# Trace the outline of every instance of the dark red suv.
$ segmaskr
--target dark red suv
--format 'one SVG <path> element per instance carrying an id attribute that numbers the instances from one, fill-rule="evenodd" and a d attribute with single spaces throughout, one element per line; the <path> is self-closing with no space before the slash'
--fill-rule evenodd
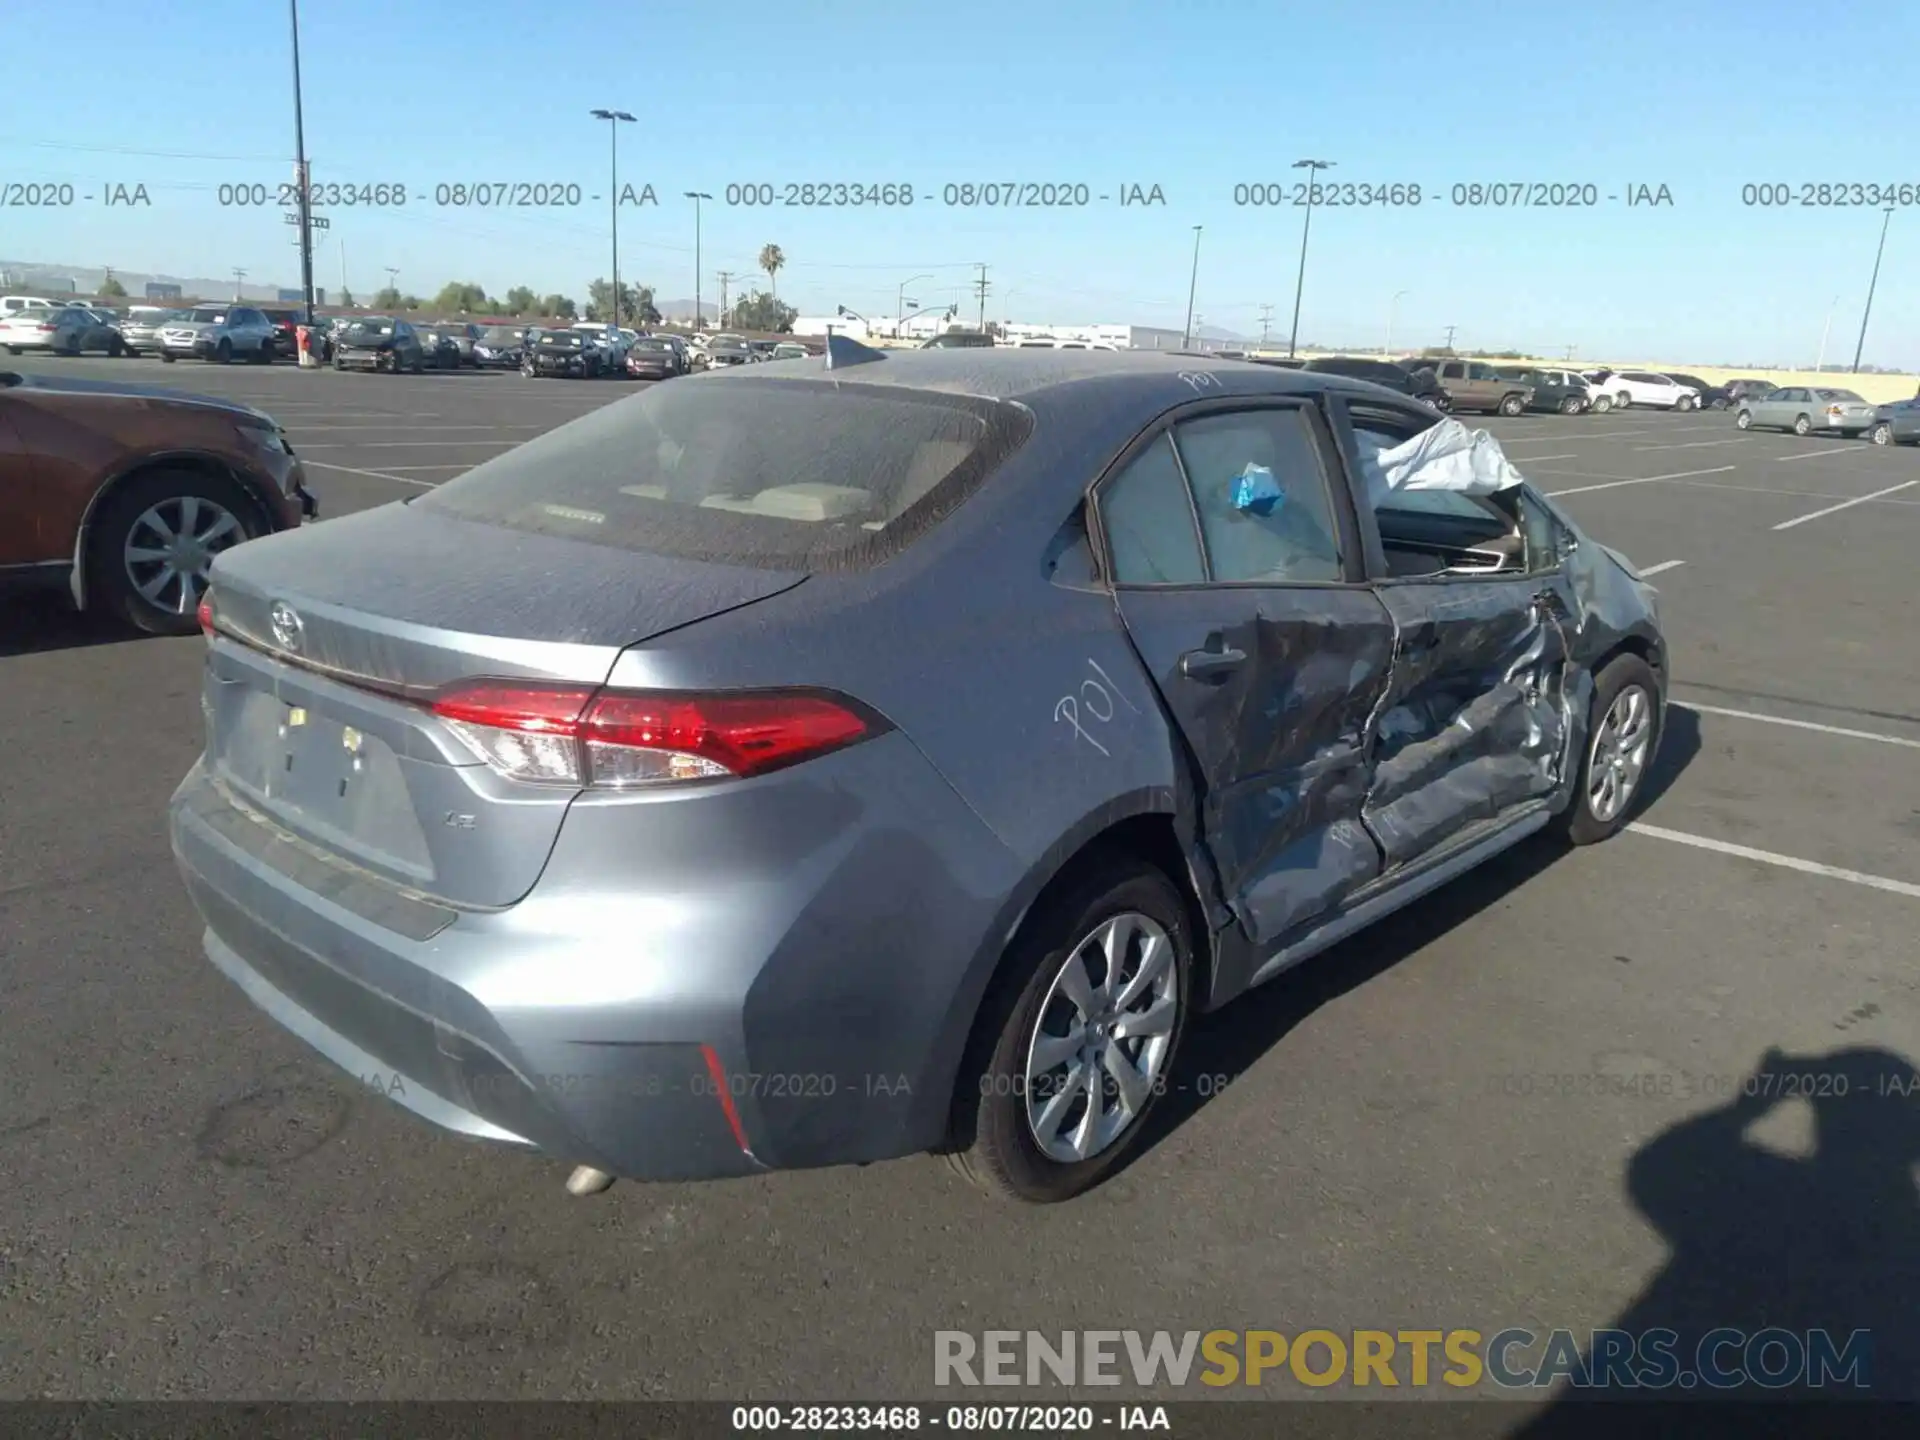
<path id="1" fill-rule="evenodd" d="M 162 634 L 191 633 L 213 557 L 237 543 L 295 527 L 318 514 L 300 463 L 273 417 L 237 403 L 141 385 L 0 371 L 0 589 L 65 586 L 81 609 L 113 612 L 140 630 Z"/>

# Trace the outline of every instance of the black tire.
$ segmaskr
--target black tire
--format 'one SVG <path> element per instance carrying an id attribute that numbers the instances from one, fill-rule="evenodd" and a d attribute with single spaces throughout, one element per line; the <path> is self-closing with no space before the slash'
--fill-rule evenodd
<path id="1" fill-rule="evenodd" d="M 183 613 L 158 607 L 140 594 L 122 560 L 131 529 L 148 509 L 169 499 L 191 495 L 220 505 L 238 521 L 242 534 L 233 544 L 262 535 L 269 528 L 255 499 L 232 481 L 194 471 L 161 469 L 138 475 L 103 500 L 89 531 L 86 553 L 88 609 L 110 613 L 139 631 L 159 635 L 186 635 L 199 629 L 194 607 Z"/>
<path id="2" fill-rule="evenodd" d="M 1633 404 L 1630 392 L 1623 391 L 1617 393 L 1614 398 L 1614 408 L 1622 410 L 1630 409 Z"/>
<path id="3" fill-rule="evenodd" d="M 1523 397 L 1516 394 L 1504 396 L 1498 407 L 1498 413 L 1503 416 L 1511 418 L 1521 415 L 1527 406 Z"/>
<path id="4" fill-rule="evenodd" d="M 1589 407 L 1593 413 L 1600 414 L 1610 413 L 1613 407 L 1612 398 L 1603 394 L 1593 397 Z"/>
<path id="5" fill-rule="evenodd" d="M 1810 434 L 1812 429 L 1812 424 L 1809 416 L 1803 414 L 1796 417 L 1792 426 L 1793 433 L 1797 436 L 1804 437 Z"/>
<path id="6" fill-rule="evenodd" d="M 171 353 L 166 351 L 161 351 L 160 356 L 163 363 L 168 364 L 176 363 L 176 356 Z"/>
<path id="7" fill-rule="evenodd" d="M 217 345 L 211 358 L 213 364 L 226 365 L 231 363 L 232 355 L 232 347 L 229 341 L 222 339 Z"/>
<path id="8" fill-rule="evenodd" d="M 960 1174 L 998 1196 L 1033 1203 L 1058 1203 L 1082 1193 L 1106 1177 L 1135 1147 L 1175 1065 L 1188 1014 L 1192 972 L 1191 920 L 1183 896 L 1161 871 L 1137 859 L 1125 858 L 1105 864 L 1065 887 L 1023 924 L 983 1004 L 956 1090 L 948 1159 Z M 1175 1018 L 1157 1078 L 1130 1123 L 1103 1149 L 1083 1161 L 1063 1162 L 1041 1151 L 1028 1122 L 1026 1056 L 1054 982 L 1081 942 L 1106 920 L 1131 911 L 1151 919 L 1170 938 Z"/>
<path id="9" fill-rule="evenodd" d="M 108 351 L 109 357 L 118 358 L 129 353 L 123 341 L 117 337 L 109 342 Z"/>
<path id="10" fill-rule="evenodd" d="M 1695 407 L 1695 400 L 1689 396 L 1682 396 L 1675 403 L 1674 410 L 1681 413 L 1691 412 Z"/>
<path id="11" fill-rule="evenodd" d="M 1888 422 L 1881 421 L 1874 424 L 1868 431 L 1866 437 L 1871 443 L 1877 446 L 1889 446 L 1892 442 L 1892 428 Z"/>
<path id="12" fill-rule="evenodd" d="M 1568 396 L 1560 404 L 1561 413 L 1571 416 L 1580 414 L 1583 408 L 1583 402 L 1576 396 Z"/>
<path id="13" fill-rule="evenodd" d="M 9 345 L 7 348 L 10 354 L 14 356 L 19 356 L 22 352 L 22 348 L 18 346 L 13 346 Z"/>
<path id="14" fill-rule="evenodd" d="M 1596 843 L 1617 833 L 1630 821 L 1645 791 L 1647 777 L 1656 763 L 1664 728 L 1664 708 L 1654 672 L 1644 659 L 1628 652 L 1612 658 L 1594 677 L 1594 691 L 1572 798 L 1566 810 L 1557 817 L 1553 829 L 1567 844 L 1584 845 Z M 1598 727 L 1621 694 L 1635 685 L 1643 689 L 1651 708 L 1651 728 L 1645 760 L 1624 803 L 1617 812 L 1602 820 L 1593 810 L 1589 773 L 1595 757 L 1595 740 Z"/>
<path id="15" fill-rule="evenodd" d="M 1754 423 L 1751 412 L 1743 408 L 1735 415 L 1735 424 L 1737 428 L 1743 431 L 1751 429 Z"/>
<path id="16" fill-rule="evenodd" d="M 272 363 L 274 354 L 271 344 L 262 343 L 251 357 L 253 363 L 261 365 L 268 365 Z"/>

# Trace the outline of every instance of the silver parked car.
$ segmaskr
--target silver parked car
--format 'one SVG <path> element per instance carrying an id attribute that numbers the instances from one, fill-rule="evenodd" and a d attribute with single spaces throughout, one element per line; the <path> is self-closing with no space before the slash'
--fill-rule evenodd
<path id="1" fill-rule="evenodd" d="M 1760 397 L 1746 396 L 1739 401 L 1735 419 L 1739 429 L 1768 428 L 1788 430 L 1803 436 L 1819 431 L 1858 436 L 1874 424 L 1876 408 L 1854 392 L 1836 388 L 1812 387 L 1788 387 L 1773 390 Z"/>
<path id="2" fill-rule="evenodd" d="M 170 835 L 214 964 L 264 1010 L 350 1074 L 435 1124 L 574 1161 L 576 1194 L 628 1177 L 709 1178 L 943 1151 L 994 1190 L 1030 1201 L 1063 1200 L 1096 1183 L 1136 1145 L 1195 1013 L 1211 1010 L 1534 833 L 1597 842 L 1626 824 L 1660 738 L 1668 664 L 1651 587 L 1530 486 L 1481 501 L 1442 491 L 1368 502 L 1376 455 L 1442 422 L 1432 409 L 1363 381 L 1185 356 L 1018 350 L 872 350 L 834 336 L 826 357 L 645 389 L 410 499 L 222 552 L 207 592 L 206 750 L 172 798 Z"/>
<path id="3" fill-rule="evenodd" d="M 1867 432 L 1867 438 L 1874 444 L 1883 446 L 1894 445 L 1920 444 L 1920 396 L 1910 399 L 1882 404 L 1876 408 L 1874 419 Z"/>
<path id="4" fill-rule="evenodd" d="M 121 324 L 120 331 L 127 351 L 133 355 L 156 354 L 163 348 L 159 332 L 168 325 L 176 325 L 187 318 L 187 312 L 182 309 L 160 312 L 140 312 Z"/>
<path id="5" fill-rule="evenodd" d="M 273 322 L 257 308 L 239 304 L 228 306 L 197 306 L 183 313 L 185 318 L 171 320 L 159 330 L 161 360 L 171 363 L 185 355 L 199 358 L 223 365 L 237 358 L 261 364 L 272 363 L 279 345 L 279 331 Z"/>
<path id="6" fill-rule="evenodd" d="M 126 351 L 118 326 L 111 317 L 76 303 L 55 308 L 19 310 L 0 323 L 0 341 L 15 355 L 26 349 L 39 349 L 74 357 L 90 351 L 118 356 Z"/>

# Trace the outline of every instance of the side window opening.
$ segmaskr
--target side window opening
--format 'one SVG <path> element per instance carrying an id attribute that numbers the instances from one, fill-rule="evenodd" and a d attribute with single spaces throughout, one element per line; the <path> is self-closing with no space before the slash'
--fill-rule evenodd
<path id="1" fill-rule="evenodd" d="M 1367 487 L 1380 538 L 1389 578 L 1434 577 L 1479 578 L 1530 573 L 1540 566 L 1521 522 L 1521 491 L 1487 498 L 1443 490 L 1395 490 L 1383 498 Z M 1420 433 L 1422 427 L 1414 423 L 1355 412 L 1351 419 L 1363 470 L 1375 466 L 1379 455 Z M 1557 555 L 1549 538 L 1548 555 Z"/>

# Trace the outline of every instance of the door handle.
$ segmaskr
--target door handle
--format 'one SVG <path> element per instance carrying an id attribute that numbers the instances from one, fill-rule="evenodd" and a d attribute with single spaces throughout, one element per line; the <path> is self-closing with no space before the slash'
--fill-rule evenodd
<path id="1" fill-rule="evenodd" d="M 1223 677 L 1243 664 L 1247 657 L 1244 651 L 1231 647 L 1218 650 L 1194 650 L 1181 655 L 1179 665 L 1180 673 L 1187 678 L 1206 680 Z"/>

